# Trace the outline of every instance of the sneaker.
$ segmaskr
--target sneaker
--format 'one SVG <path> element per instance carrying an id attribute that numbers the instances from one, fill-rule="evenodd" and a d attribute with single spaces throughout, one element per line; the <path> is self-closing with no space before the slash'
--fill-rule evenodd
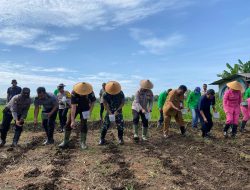
<path id="1" fill-rule="evenodd" d="M 88 148 L 86 144 L 87 143 L 81 143 L 81 148 L 82 150 L 86 150 Z"/>
<path id="2" fill-rule="evenodd" d="M 121 139 L 119 139 L 118 143 L 119 141 L 119 145 L 124 145 L 124 141 L 122 137 Z"/>
<path id="3" fill-rule="evenodd" d="M 228 133 L 226 132 L 224 132 L 224 137 L 227 138 L 228 138 Z"/>
<path id="4" fill-rule="evenodd" d="M 142 136 L 142 140 L 145 141 L 149 140 L 148 139 L 146 136 Z"/>
<path id="5" fill-rule="evenodd" d="M 134 139 L 135 141 L 139 141 L 139 136 L 138 135 L 134 135 Z"/>
<path id="6" fill-rule="evenodd" d="M 104 145 L 106 143 L 105 139 L 102 139 L 99 141 L 99 145 Z"/>
<path id="7" fill-rule="evenodd" d="M 166 138 L 166 139 L 170 137 L 170 135 L 164 134 L 164 138 Z"/>

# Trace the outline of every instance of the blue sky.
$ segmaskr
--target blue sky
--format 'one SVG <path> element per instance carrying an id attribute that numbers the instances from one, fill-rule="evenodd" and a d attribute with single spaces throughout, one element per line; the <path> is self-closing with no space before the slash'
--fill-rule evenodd
<path id="1" fill-rule="evenodd" d="M 66 83 L 68 91 L 72 89 L 74 83 L 84 81 L 92 83 L 97 94 L 103 81 L 116 80 L 120 82 L 126 95 L 130 96 L 134 94 L 141 79 L 151 79 L 155 85 L 153 90 L 156 95 L 168 88 L 175 88 L 182 84 L 186 84 L 190 90 L 205 83 L 210 83 L 218 79 L 216 75 L 225 69 L 225 63 L 236 63 L 238 59 L 245 61 L 250 60 L 250 16 L 249 11 L 250 1 L 246 0 L 141 0 L 10 0 L 0 0 L 0 97 L 5 97 L 7 88 L 13 78 L 17 79 L 21 87 L 27 86 L 31 88 L 33 96 L 37 86 L 45 86 L 48 91 L 53 91 L 60 82 Z"/>

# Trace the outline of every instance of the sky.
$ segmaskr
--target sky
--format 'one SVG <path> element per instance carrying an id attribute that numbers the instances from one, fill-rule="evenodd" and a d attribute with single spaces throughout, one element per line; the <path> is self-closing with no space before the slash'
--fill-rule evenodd
<path id="1" fill-rule="evenodd" d="M 244 62 L 250 60 L 250 0 L 244 0 L 121 0 L 0 0 L 0 97 L 6 97 L 6 92 L 12 79 L 17 79 L 20 87 L 30 87 L 34 96 L 37 86 L 44 86 L 49 91 L 53 91 L 59 83 L 67 84 L 66 89 L 71 91 L 73 85 L 78 82 L 88 82 L 92 84 L 97 95 L 102 83 L 114 80 L 119 81 L 126 96 L 132 96 L 139 87 L 140 80 L 149 79 L 153 81 L 154 85 L 153 93 L 157 94 L 169 88 L 176 88 L 183 83 L 191 90 L 205 83 L 210 83 L 218 79 L 217 74 L 223 72 L 226 63 L 235 64 L 240 59 Z M 217 87 L 209 86 L 216 89 Z"/>

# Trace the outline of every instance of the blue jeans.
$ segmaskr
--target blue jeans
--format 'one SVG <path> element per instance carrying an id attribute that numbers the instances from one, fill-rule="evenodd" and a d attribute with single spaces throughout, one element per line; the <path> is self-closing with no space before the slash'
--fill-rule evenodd
<path id="1" fill-rule="evenodd" d="M 197 128 L 199 117 L 200 114 L 198 109 L 191 109 L 192 115 L 192 126 L 193 128 Z"/>

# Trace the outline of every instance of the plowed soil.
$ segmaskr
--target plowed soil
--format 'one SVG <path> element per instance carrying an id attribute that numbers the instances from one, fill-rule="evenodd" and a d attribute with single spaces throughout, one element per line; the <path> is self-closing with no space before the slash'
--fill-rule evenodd
<path id="1" fill-rule="evenodd" d="M 9 133 L 8 142 L 6 146 L 0 149 L 0 189 L 39 190 L 55 190 L 59 189 L 68 190 L 91 189 L 120 190 L 142 190 L 147 189 L 158 190 L 187 189 L 194 190 L 202 189 L 207 190 L 211 189 L 218 190 L 250 190 L 250 131 L 243 134 L 239 133 L 236 139 L 224 139 L 222 132 L 222 125 L 218 124 L 214 127 L 213 132 L 214 138 L 205 140 L 201 138 L 199 130 L 194 130 L 188 127 L 188 133 L 186 137 L 181 136 L 177 127 L 173 124 L 171 129 L 172 135 L 169 139 L 164 139 L 162 135 L 162 131 L 156 128 L 154 123 L 152 123 L 149 132 L 149 138 L 148 142 L 141 142 L 137 143 L 133 142 L 133 136 L 130 122 L 126 124 L 125 135 L 125 145 L 121 146 L 117 144 L 117 130 L 113 126 L 108 132 L 106 146 L 98 146 L 100 125 L 97 123 L 92 123 L 89 131 L 87 143 L 89 147 L 86 151 L 80 151 L 79 139 L 77 131 L 72 133 L 70 145 L 68 149 L 60 149 L 56 146 L 63 140 L 63 134 L 55 133 L 55 137 L 56 141 L 55 145 L 42 146 L 45 134 L 41 131 L 37 132 L 27 131 L 22 134 L 20 141 L 20 146 L 15 148 L 10 148 L 10 144 L 14 133 Z"/>

